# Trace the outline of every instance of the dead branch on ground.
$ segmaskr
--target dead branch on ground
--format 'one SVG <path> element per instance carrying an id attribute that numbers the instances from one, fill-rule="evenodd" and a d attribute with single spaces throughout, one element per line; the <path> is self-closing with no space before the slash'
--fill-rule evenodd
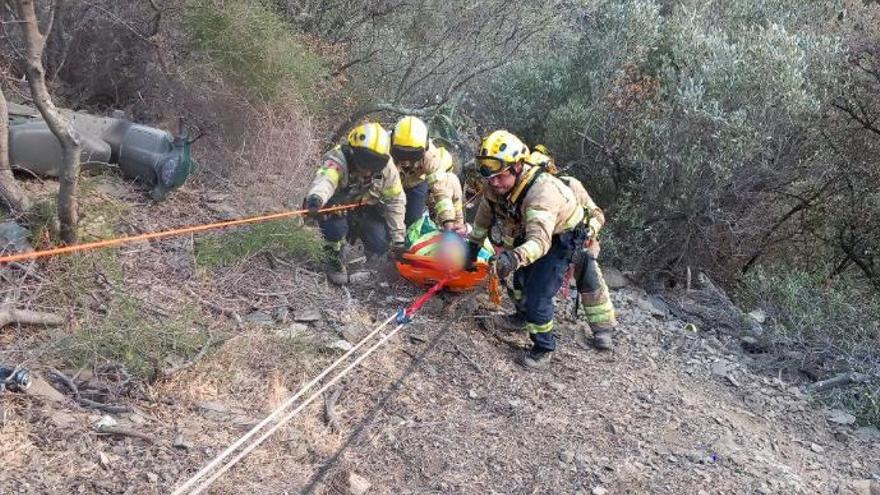
<path id="1" fill-rule="evenodd" d="M 64 318 L 56 314 L 25 310 L 16 309 L 8 305 L 0 305 L 0 329 L 10 324 L 31 325 L 56 326 L 64 324 Z"/>

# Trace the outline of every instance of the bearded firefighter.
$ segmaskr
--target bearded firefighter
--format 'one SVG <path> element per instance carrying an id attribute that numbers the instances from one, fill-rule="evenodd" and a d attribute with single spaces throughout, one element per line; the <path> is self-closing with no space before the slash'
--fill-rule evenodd
<path id="1" fill-rule="evenodd" d="M 483 140 L 476 161 L 484 183 L 484 192 L 476 214 L 473 230 L 469 237 L 468 267 L 473 266 L 480 248 L 493 226 L 499 227 L 504 252 L 494 258 L 496 274 L 503 279 L 513 273 L 513 296 L 517 312 L 496 318 L 495 325 L 511 331 L 527 330 L 534 345 L 519 360 L 526 369 L 538 369 L 547 367 L 556 348 L 556 336 L 554 330 L 555 296 L 559 290 L 575 254 L 587 239 L 587 229 L 584 223 L 584 210 L 572 190 L 551 174 L 544 172 L 542 168 L 528 163 L 530 151 L 517 136 L 504 129 L 492 133 Z"/>
<path id="2" fill-rule="evenodd" d="M 577 285 L 580 303 L 579 319 L 588 325 L 592 333 L 592 345 L 599 350 L 613 350 L 613 334 L 618 324 L 614 307 L 598 261 L 600 246 L 598 236 L 605 223 L 605 217 L 603 212 L 592 199 L 581 181 L 571 176 L 559 176 L 559 170 L 546 147 L 540 144 L 535 146 L 527 161 L 532 165 L 540 167 L 546 172 L 556 176 L 573 191 L 580 205 L 584 208 L 588 229 L 588 239 L 584 246 L 574 255 L 574 275 Z"/>

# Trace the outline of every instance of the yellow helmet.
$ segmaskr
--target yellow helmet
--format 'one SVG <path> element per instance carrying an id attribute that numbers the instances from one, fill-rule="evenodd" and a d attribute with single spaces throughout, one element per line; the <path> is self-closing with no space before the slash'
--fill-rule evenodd
<path id="1" fill-rule="evenodd" d="M 437 147 L 438 157 L 441 165 L 440 170 L 444 172 L 448 172 L 452 170 L 454 166 L 454 162 L 452 154 L 447 150 L 443 147 Z"/>
<path id="2" fill-rule="evenodd" d="M 371 122 L 356 127 L 349 132 L 347 141 L 352 153 L 352 165 L 357 168 L 375 173 L 383 169 L 390 159 L 390 139 L 386 130 L 378 123 Z"/>
<path id="3" fill-rule="evenodd" d="M 419 118 L 412 116 L 406 116 L 399 120 L 392 131 L 391 144 L 391 153 L 395 160 L 402 161 L 416 161 L 422 159 L 429 145 L 428 130 L 427 125 Z"/>
<path id="4" fill-rule="evenodd" d="M 529 155 L 529 150 L 517 136 L 505 130 L 497 130 L 483 140 L 476 160 L 482 176 L 487 178 L 500 173 L 519 161 L 527 159 Z"/>

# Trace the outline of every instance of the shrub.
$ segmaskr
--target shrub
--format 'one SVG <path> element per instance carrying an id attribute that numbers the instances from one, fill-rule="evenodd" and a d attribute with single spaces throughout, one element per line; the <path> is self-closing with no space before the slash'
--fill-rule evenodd
<path id="1" fill-rule="evenodd" d="M 148 381 L 154 379 L 161 368 L 166 366 L 165 359 L 172 355 L 185 359 L 194 356 L 208 340 L 208 332 L 199 320 L 199 313 L 194 305 L 182 304 L 172 314 L 161 316 L 146 305 L 125 282 L 125 270 L 116 249 L 88 252 L 52 260 L 46 269 L 52 274 L 53 283 L 41 294 L 40 302 L 50 307 L 71 308 L 74 313 L 72 330 L 54 339 L 50 347 L 52 357 L 59 359 L 69 366 L 90 368 L 105 364 L 120 365 L 135 378 Z"/>
<path id="2" fill-rule="evenodd" d="M 266 101 L 276 100 L 285 94 L 297 96 L 308 105 L 316 104 L 315 89 L 325 72 L 323 61 L 305 45 L 279 17 L 272 9 L 256 1 L 208 0 L 191 0 L 186 3 L 182 18 L 197 48 L 205 53 L 218 68 L 256 98 Z"/>
<path id="3" fill-rule="evenodd" d="M 86 311 L 79 320 L 75 331 L 54 343 L 54 354 L 70 366 L 91 368 L 102 363 L 112 363 L 123 366 L 133 377 L 149 381 L 155 379 L 162 368 L 166 366 L 166 358 L 173 356 L 186 360 L 197 354 L 210 338 L 206 330 L 195 323 L 198 312 L 194 306 L 187 306 L 175 311 L 174 315 L 160 320 L 151 316 L 142 302 L 127 294 L 115 293 L 107 305 L 104 314 Z"/>
<path id="4" fill-rule="evenodd" d="M 230 232 L 217 234 L 203 238 L 196 243 L 196 261 L 199 266 L 210 269 L 229 266 L 263 252 L 269 252 L 280 257 L 295 257 L 313 261 L 320 258 L 322 244 L 312 231 L 297 225 L 292 221 L 272 221 Z"/>
<path id="5" fill-rule="evenodd" d="M 880 298 L 867 283 L 849 278 L 839 279 L 836 284 L 830 285 L 817 274 L 797 269 L 759 270 L 745 278 L 746 296 L 764 309 L 770 318 L 773 325 L 767 337 L 772 345 L 781 351 L 797 350 L 787 354 L 789 361 L 796 359 L 792 365 L 797 369 L 821 370 L 823 379 L 836 373 L 853 371 L 866 374 L 869 378 L 865 383 L 830 390 L 822 394 L 821 398 L 834 406 L 852 410 L 862 423 L 880 425 L 880 349 L 876 346 L 880 335 Z"/>

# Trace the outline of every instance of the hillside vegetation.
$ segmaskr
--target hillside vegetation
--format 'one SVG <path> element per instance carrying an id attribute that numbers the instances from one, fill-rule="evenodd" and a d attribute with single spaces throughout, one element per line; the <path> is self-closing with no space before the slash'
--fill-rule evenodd
<path id="1" fill-rule="evenodd" d="M 735 339 L 746 336 L 757 351 L 759 372 L 806 384 L 856 371 L 862 380 L 813 394 L 828 406 L 849 410 L 861 425 L 880 425 L 880 100 L 880 5 L 872 1 L 703 0 L 407 1 L 177 0 L 134 2 L 89 0 L 64 3 L 48 35 L 43 63 L 57 105 L 103 114 L 119 108 L 135 120 L 171 130 L 180 115 L 198 138 L 193 151 L 200 164 L 191 182 L 163 204 L 149 204 L 139 190 L 112 177 L 84 177 L 81 192 L 81 238 L 88 240 L 297 207 L 321 152 L 358 121 L 374 119 L 390 125 L 402 114 L 421 115 L 456 154 L 468 176 L 479 136 L 504 127 L 533 144 L 545 143 L 566 172 L 581 179 L 610 219 L 603 238 L 603 262 L 619 268 L 651 293 L 689 296 L 701 273 L 723 289 L 742 310 L 731 324 L 699 328 Z M 238 363 L 225 345 L 241 328 L 241 317 L 307 302 L 344 315 L 374 313 L 379 296 L 355 295 L 367 308 L 351 309 L 351 294 L 331 293 L 313 277 L 320 248 L 314 232 L 293 221 L 170 241 L 159 249 L 142 246 L 53 260 L 35 268 L 11 267 L 0 270 L 0 298 L 61 314 L 69 321 L 62 330 L 2 336 L 0 359 L 28 359 L 65 370 L 93 368 L 121 383 L 110 397 L 153 397 L 155 389 L 176 386 L 166 369 L 213 353 Z M 30 102 L 20 57 L 23 44 L 12 9 L 0 1 L 0 85 L 9 101 Z M 34 247 L 57 243 L 52 183 L 17 174 L 35 205 L 20 221 L 29 226 Z M 293 339 L 285 349 L 305 354 L 276 365 L 314 369 L 323 357 L 321 345 Z M 215 393 L 244 390 L 245 383 L 230 385 L 204 371 L 197 386 Z M 280 344 L 277 334 L 257 339 L 265 349 Z M 297 379 L 288 367 L 272 380 Z M 292 295 L 300 286 L 314 288 L 306 297 Z M 44 19 L 51 2 L 36 2 Z M 267 377 L 247 375 L 248 385 Z"/>

